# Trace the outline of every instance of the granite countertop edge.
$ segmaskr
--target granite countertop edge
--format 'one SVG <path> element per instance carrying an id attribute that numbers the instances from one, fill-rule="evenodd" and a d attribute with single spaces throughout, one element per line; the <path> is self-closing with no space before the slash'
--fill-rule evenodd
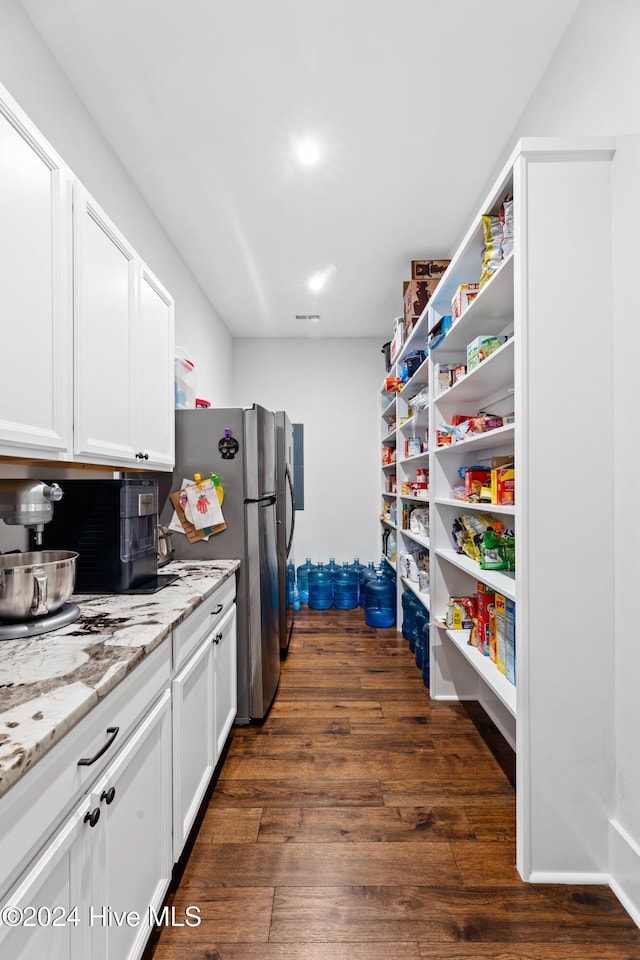
<path id="1" fill-rule="evenodd" d="M 240 564 L 239 560 L 173 561 L 161 571 L 178 574 L 178 579 L 158 593 L 146 596 L 116 595 L 83 595 L 70 598 L 81 608 L 80 618 L 66 627 L 29 639 L 0 642 L 0 798 L 123 680 L 230 577 L 234 575 Z"/>

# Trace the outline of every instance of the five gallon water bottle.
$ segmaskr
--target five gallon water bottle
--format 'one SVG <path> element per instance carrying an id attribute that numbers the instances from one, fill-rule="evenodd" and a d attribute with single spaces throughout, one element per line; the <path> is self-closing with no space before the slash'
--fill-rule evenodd
<path id="1" fill-rule="evenodd" d="M 418 607 L 418 601 L 414 594 L 409 590 L 405 590 L 402 595 L 401 599 L 403 612 L 402 631 L 403 638 L 410 642 L 414 626 L 414 617 Z"/>
<path id="2" fill-rule="evenodd" d="M 304 565 L 300 565 L 297 569 L 297 583 L 299 596 L 301 603 L 308 603 L 308 579 L 310 571 L 316 568 L 308 556 Z"/>
<path id="3" fill-rule="evenodd" d="M 288 561 L 286 568 L 286 580 L 287 602 L 288 605 L 292 605 L 294 597 L 295 579 L 295 568 L 292 561 Z"/>
<path id="4" fill-rule="evenodd" d="M 357 572 L 350 568 L 349 564 L 345 561 L 342 567 L 335 575 L 333 579 L 334 605 L 337 609 L 341 609 L 345 610 L 352 609 L 358 606 L 358 597 L 359 589 Z"/>
<path id="5" fill-rule="evenodd" d="M 333 605 L 333 584 L 331 574 L 322 562 L 318 562 L 317 567 L 309 572 L 308 581 L 308 605 L 310 609 L 319 609 L 317 610 L 330 609 Z"/>
<path id="6" fill-rule="evenodd" d="M 428 625 L 428 615 L 424 607 L 420 604 L 413 617 L 413 627 L 410 638 L 409 643 L 411 651 L 415 654 L 418 638 L 422 636 L 423 628 Z"/>
<path id="7" fill-rule="evenodd" d="M 395 623 L 396 603 L 396 594 L 394 586 L 381 572 L 375 580 L 371 580 L 366 584 L 365 593 L 365 618 L 367 625 L 375 627 L 390 627 Z"/>
<path id="8" fill-rule="evenodd" d="M 365 592 L 367 583 L 376 578 L 377 574 L 375 565 L 372 561 L 368 563 L 368 567 L 362 570 L 360 574 L 360 583 L 359 604 L 363 609 L 365 606 Z"/>
<path id="9" fill-rule="evenodd" d="M 426 687 L 430 687 L 430 649 L 429 645 L 430 633 L 430 628 L 428 620 L 426 624 L 423 628 L 422 635 L 423 642 L 422 645 L 422 676 L 423 682 Z"/>
<path id="10" fill-rule="evenodd" d="M 358 604 L 360 601 L 360 579 L 363 572 L 366 568 L 360 561 L 359 557 L 355 557 L 353 563 L 349 565 L 350 569 L 355 571 L 356 573 L 358 585 Z"/>

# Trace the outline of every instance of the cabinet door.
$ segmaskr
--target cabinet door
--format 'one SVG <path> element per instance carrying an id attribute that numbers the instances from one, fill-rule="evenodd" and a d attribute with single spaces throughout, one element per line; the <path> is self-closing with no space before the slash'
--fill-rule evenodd
<path id="1" fill-rule="evenodd" d="M 236 608 L 235 603 L 218 625 L 215 634 L 215 691 L 214 700 L 215 716 L 216 762 L 222 751 L 237 713 L 237 647 L 236 624 Z"/>
<path id="2" fill-rule="evenodd" d="M 85 800 L 69 817 L 20 882 L 2 900 L 2 908 L 14 907 L 0 926 L 0 956 L 17 960 L 32 960 L 37 957 L 49 960 L 86 960 L 90 955 L 89 931 L 91 902 L 90 865 L 90 850 L 93 831 L 86 819 L 90 804 Z M 17 926 L 8 926 L 11 917 L 21 919 Z"/>
<path id="3" fill-rule="evenodd" d="M 173 719 L 173 801 L 174 859 L 176 862 L 181 854 L 213 772 L 216 761 L 214 715 L 214 638 L 217 633 L 216 627 L 206 638 L 175 678 L 172 685 Z"/>
<path id="4" fill-rule="evenodd" d="M 135 320 L 137 276 L 134 251 L 80 184 L 74 183 L 74 351 L 75 373 L 74 426 L 74 453 L 84 458 L 121 463 L 136 462 L 135 431 L 133 408 L 133 335 Z"/>
<path id="5" fill-rule="evenodd" d="M 106 910 L 104 922 L 94 922 L 92 929 L 92 960 L 138 960 L 153 926 L 150 909 L 159 912 L 171 875 L 171 748 L 170 693 L 167 689 L 127 743 L 92 792 L 91 806 L 100 808 L 100 821 L 93 833 L 92 879 L 94 916 L 97 909 Z"/>
<path id="6" fill-rule="evenodd" d="M 71 366 L 72 362 L 70 194 L 64 165 L 17 107 L 0 89 L 0 284 L 5 337 L 0 380 L 0 452 L 7 454 L 56 457 L 70 452 L 72 423 Z"/>
<path id="7" fill-rule="evenodd" d="M 172 298 L 146 268 L 141 266 L 139 276 L 139 288 L 140 304 L 134 338 L 135 404 L 136 426 L 136 453 L 142 453 L 144 468 L 156 466 L 172 468 L 174 463 L 174 311 Z"/>

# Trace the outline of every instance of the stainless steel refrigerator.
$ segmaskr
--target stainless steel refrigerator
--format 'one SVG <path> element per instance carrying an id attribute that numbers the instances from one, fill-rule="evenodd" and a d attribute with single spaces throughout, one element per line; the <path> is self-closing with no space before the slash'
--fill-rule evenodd
<path id="1" fill-rule="evenodd" d="M 237 408 L 176 410 L 176 463 L 170 492 L 178 490 L 184 479 L 192 479 L 195 472 L 207 479 L 212 471 L 220 477 L 224 490 L 222 509 L 227 528 L 203 541 L 191 545 L 183 534 L 175 533 L 172 538 L 176 559 L 240 559 L 237 600 L 238 623 L 238 724 L 263 719 L 276 694 L 280 673 L 278 551 L 276 529 L 276 437 L 275 414 L 257 405 L 247 409 Z M 162 522 L 167 523 L 173 513 L 169 500 L 162 511 Z"/>
<path id="2" fill-rule="evenodd" d="M 288 589 L 287 574 L 287 566 L 294 563 L 293 542 L 296 504 L 294 486 L 294 433 L 293 426 L 284 410 L 275 413 L 276 423 L 277 532 L 279 577 L 279 591 L 280 655 L 282 659 L 286 657 L 294 624 L 294 613 L 293 600 Z"/>

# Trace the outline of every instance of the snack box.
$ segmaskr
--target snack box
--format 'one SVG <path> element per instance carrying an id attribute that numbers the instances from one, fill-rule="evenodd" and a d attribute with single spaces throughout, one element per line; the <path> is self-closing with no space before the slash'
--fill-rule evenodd
<path id="1" fill-rule="evenodd" d="M 473 625 L 469 610 L 469 602 L 472 598 L 466 597 L 462 598 L 456 597 L 450 597 L 448 601 L 445 617 L 445 624 L 448 629 L 471 629 Z"/>
<path id="2" fill-rule="evenodd" d="M 472 301 L 479 293 L 479 283 L 469 283 L 459 285 L 459 286 L 452 300 L 452 314 L 454 322 L 459 319 Z"/>
<path id="3" fill-rule="evenodd" d="M 515 676 L 516 662 L 516 644 L 515 621 L 515 602 L 507 597 L 506 601 L 505 630 L 505 676 L 514 686 L 516 682 Z"/>
<path id="4" fill-rule="evenodd" d="M 495 613 L 494 617 L 495 629 L 494 627 L 496 648 L 496 667 L 502 674 L 506 674 L 506 608 L 507 600 L 505 596 L 496 592 L 494 600 Z"/>
<path id="5" fill-rule="evenodd" d="M 390 352 L 390 357 L 392 364 L 399 354 L 404 342 L 404 323 L 400 322 L 397 326 L 391 343 Z"/>
<path id="6" fill-rule="evenodd" d="M 477 584 L 478 604 L 478 648 L 485 656 L 490 657 L 490 623 L 494 613 L 495 591 L 479 580 Z"/>
<path id="7" fill-rule="evenodd" d="M 489 469 L 477 468 L 465 470 L 465 498 L 470 501 L 479 501 L 483 498 L 482 493 L 483 489 L 488 488 L 491 480 L 491 472 Z"/>
<path id="8" fill-rule="evenodd" d="M 502 345 L 502 341 L 498 338 L 492 335 L 483 335 L 474 339 L 467 347 L 467 369 L 470 371 L 479 365 L 482 361 L 486 359 Z"/>
<path id="9" fill-rule="evenodd" d="M 450 264 L 450 260 L 413 260 L 411 263 L 411 273 L 412 279 L 419 279 L 436 277 L 441 278 Z"/>
<path id="10" fill-rule="evenodd" d="M 406 325 L 411 326 L 413 320 L 421 315 L 425 309 L 438 284 L 440 281 L 440 277 L 427 277 L 409 281 L 404 294 L 404 316 Z"/>
<path id="11" fill-rule="evenodd" d="M 491 503 L 498 505 L 515 505 L 515 472 L 513 466 L 494 468 L 491 471 Z"/>

